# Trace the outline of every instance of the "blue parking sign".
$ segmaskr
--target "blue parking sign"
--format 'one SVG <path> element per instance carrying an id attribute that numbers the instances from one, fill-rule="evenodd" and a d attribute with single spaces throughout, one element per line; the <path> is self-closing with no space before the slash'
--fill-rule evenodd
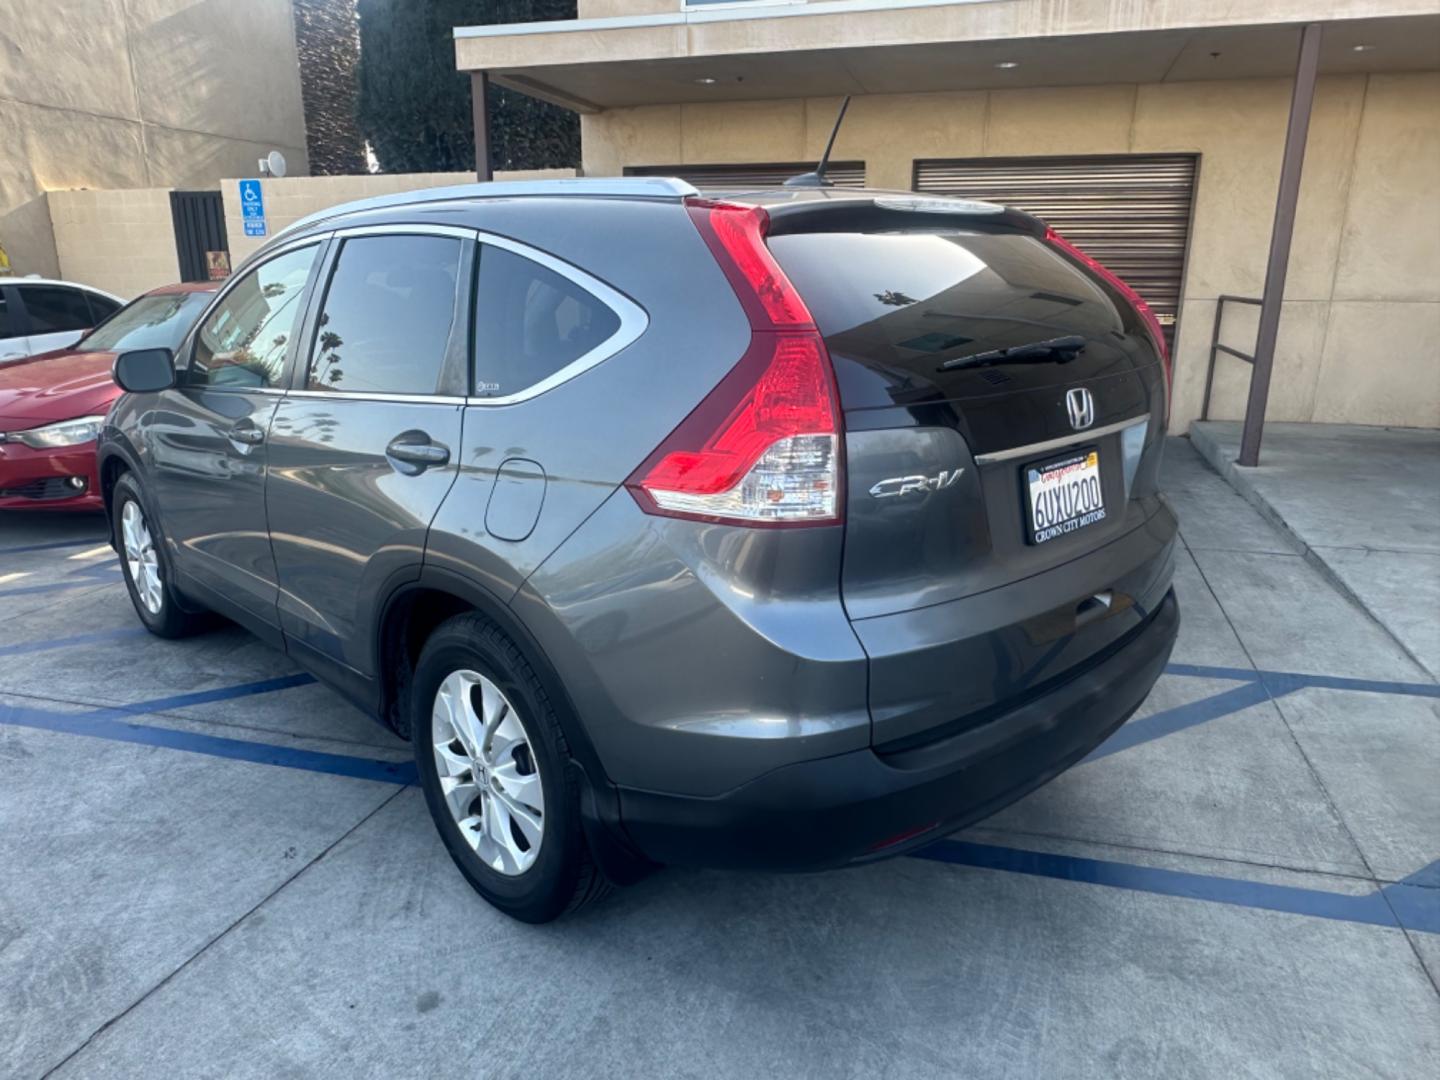
<path id="1" fill-rule="evenodd" d="M 239 194 L 242 207 L 244 235 L 254 237 L 263 237 L 267 235 L 267 227 L 262 186 L 258 179 L 239 180 Z"/>
<path id="2" fill-rule="evenodd" d="M 262 185 L 260 180 L 239 180 L 239 193 L 242 206 L 242 218 L 247 219 L 263 219 L 265 215 Z"/>

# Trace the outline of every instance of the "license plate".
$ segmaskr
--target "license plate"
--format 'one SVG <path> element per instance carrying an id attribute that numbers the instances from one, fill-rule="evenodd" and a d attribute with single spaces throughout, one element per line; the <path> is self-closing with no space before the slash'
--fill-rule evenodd
<path id="1" fill-rule="evenodd" d="M 1097 449 L 1087 449 L 1062 459 L 1027 467 L 1025 473 L 1030 515 L 1030 543 L 1040 544 L 1104 520 L 1105 512 Z"/>

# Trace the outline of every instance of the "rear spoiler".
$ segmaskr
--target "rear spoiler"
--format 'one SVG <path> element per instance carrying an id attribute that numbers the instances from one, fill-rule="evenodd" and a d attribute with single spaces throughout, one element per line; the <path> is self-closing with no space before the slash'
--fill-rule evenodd
<path id="1" fill-rule="evenodd" d="M 922 227 L 927 223 L 1027 234 L 1043 240 L 1046 235 L 1046 226 L 1041 220 L 1025 212 L 997 204 L 968 199 L 900 193 L 857 193 L 854 198 L 840 197 L 832 190 L 829 198 L 776 204 L 762 203 L 770 218 L 769 235 L 861 229 L 897 229 Z"/>

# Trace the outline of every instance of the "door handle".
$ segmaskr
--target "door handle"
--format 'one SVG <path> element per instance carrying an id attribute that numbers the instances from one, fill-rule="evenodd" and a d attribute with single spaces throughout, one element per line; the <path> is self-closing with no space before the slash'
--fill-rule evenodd
<path id="1" fill-rule="evenodd" d="M 386 456 L 394 462 L 401 463 L 400 471 L 408 475 L 415 475 L 429 467 L 447 464 L 450 458 L 450 451 L 446 446 L 433 442 L 425 432 L 412 431 L 403 433 L 390 441 L 386 448 Z"/>
<path id="2" fill-rule="evenodd" d="M 243 419 L 232 426 L 228 433 L 228 437 L 231 441 L 248 446 L 257 446 L 263 443 L 265 436 L 264 431 L 248 419 Z"/>

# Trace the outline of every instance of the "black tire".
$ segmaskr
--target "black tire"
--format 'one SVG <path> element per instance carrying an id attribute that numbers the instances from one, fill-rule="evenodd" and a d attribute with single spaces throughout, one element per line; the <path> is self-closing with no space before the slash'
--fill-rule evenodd
<path id="1" fill-rule="evenodd" d="M 556 712 L 535 672 L 520 650 L 496 625 L 478 614 L 461 614 L 442 623 L 426 641 L 418 661 L 408 705 L 411 737 L 420 781 L 429 809 L 451 858 L 475 890 L 500 911 L 527 923 L 546 923 L 608 894 L 611 887 L 591 857 L 580 818 L 581 789 Z M 432 711 L 440 686 L 450 674 L 467 669 L 486 677 L 505 695 L 531 746 L 544 793 L 544 830 L 533 863 L 520 874 L 506 875 L 486 864 L 464 836 L 442 793 L 432 734 Z"/>
<path id="2" fill-rule="evenodd" d="M 188 636 L 207 628 L 210 622 L 205 613 L 199 612 L 179 595 L 172 584 L 173 575 L 156 522 L 147 509 L 138 483 L 128 471 L 116 481 L 112 499 L 112 526 L 117 542 L 122 572 L 130 598 L 137 614 L 147 630 L 160 637 L 173 639 Z M 159 611 L 152 611 L 143 600 L 127 559 L 124 529 L 125 506 L 131 503 L 135 504 L 151 537 L 160 578 Z"/>

